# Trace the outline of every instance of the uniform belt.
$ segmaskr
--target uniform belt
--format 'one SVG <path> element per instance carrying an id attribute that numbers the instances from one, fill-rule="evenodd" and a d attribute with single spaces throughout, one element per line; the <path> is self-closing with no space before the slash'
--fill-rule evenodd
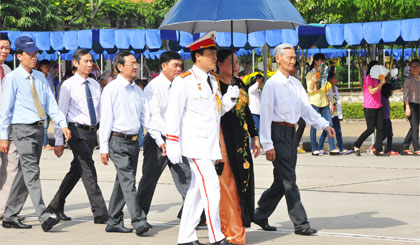
<path id="1" fill-rule="evenodd" d="M 116 132 L 112 132 L 112 135 L 115 136 L 126 139 L 130 140 L 135 141 L 138 139 L 138 134 L 134 135 L 128 135 L 121 133 Z"/>
<path id="2" fill-rule="evenodd" d="M 285 126 L 294 128 L 295 126 L 295 124 L 291 124 L 286 122 L 277 122 L 273 121 L 272 124 L 277 125 Z"/>
<path id="3" fill-rule="evenodd" d="M 96 126 L 92 126 L 80 124 L 79 123 L 69 122 L 69 125 L 73 125 L 74 127 L 84 129 L 90 131 L 88 132 L 96 131 L 97 129 L 97 127 Z"/>

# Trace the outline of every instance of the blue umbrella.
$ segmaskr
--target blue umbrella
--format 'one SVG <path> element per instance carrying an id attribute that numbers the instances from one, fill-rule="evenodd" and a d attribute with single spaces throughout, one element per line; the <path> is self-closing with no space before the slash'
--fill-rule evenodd
<path id="1" fill-rule="evenodd" d="M 172 8 L 160 25 L 159 29 L 164 30 L 174 30 L 185 31 L 191 33 L 200 33 L 215 30 L 219 32 L 232 32 L 249 33 L 262 30 L 281 29 L 294 29 L 299 25 L 306 23 L 293 5 L 287 0 L 214 0 L 210 1 L 206 0 L 179 0 Z"/>
<path id="2" fill-rule="evenodd" d="M 231 48 L 234 52 L 233 41 L 233 32 L 248 33 L 265 30 L 278 29 L 295 29 L 296 26 L 306 24 L 302 17 L 292 4 L 287 0 L 186 0 L 179 0 L 172 8 L 166 16 L 159 28 L 161 30 L 177 30 L 192 33 L 197 33 L 206 32 L 214 30 L 218 32 L 231 32 Z M 232 76 L 233 74 L 233 54 L 232 56 Z M 232 78 L 232 84 L 236 81 Z"/>

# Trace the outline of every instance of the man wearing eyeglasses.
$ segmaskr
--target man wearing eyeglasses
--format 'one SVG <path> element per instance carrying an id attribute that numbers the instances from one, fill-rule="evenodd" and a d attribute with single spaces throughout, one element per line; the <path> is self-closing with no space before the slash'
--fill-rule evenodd
<path id="1" fill-rule="evenodd" d="M 13 182 L 7 203 L 2 225 L 5 228 L 16 228 L 20 229 L 31 228 L 31 225 L 24 224 L 18 219 L 18 215 L 22 209 L 29 193 L 44 233 L 48 231 L 59 222 L 59 219 L 51 217 L 43 201 L 41 189 L 39 164 L 42 148 L 42 143 L 44 134 L 44 130 L 43 126 L 45 117 L 49 115 L 57 125 L 61 128 L 68 141 L 72 135 L 67 127 L 66 119 L 58 107 L 54 97 L 44 76 L 41 72 L 34 70 L 37 62 L 37 57 L 39 51 L 31 37 L 23 36 L 16 39 L 15 44 L 17 57 L 20 62 L 20 66 L 18 68 L 6 75 L 3 81 L 3 94 L 1 103 L 0 118 L 0 152 L 7 154 L 9 150 L 9 135 L 8 128 L 11 123 L 12 136 L 19 154 L 19 169 Z"/>

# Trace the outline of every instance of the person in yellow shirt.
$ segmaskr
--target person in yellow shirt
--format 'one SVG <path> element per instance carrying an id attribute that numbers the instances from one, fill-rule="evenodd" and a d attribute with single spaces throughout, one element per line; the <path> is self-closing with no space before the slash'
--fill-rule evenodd
<path id="1" fill-rule="evenodd" d="M 313 58 L 313 62 L 311 66 L 311 69 L 306 76 L 307 89 L 309 97 L 309 101 L 313 108 L 324 118 L 328 121 L 330 126 L 332 126 L 331 114 L 333 111 L 332 103 L 329 96 L 328 97 L 328 92 L 331 88 L 331 84 L 328 82 L 321 86 L 317 85 L 320 75 L 318 71 L 321 64 L 325 63 L 325 56 L 320 53 L 316 53 Z M 324 153 L 321 146 L 318 146 L 316 138 L 316 129 L 311 126 L 310 137 L 312 151 L 312 155 L 317 156 L 323 155 Z M 330 155 L 339 155 L 340 151 L 336 148 L 334 138 L 328 138 L 328 141 L 330 149 Z"/>

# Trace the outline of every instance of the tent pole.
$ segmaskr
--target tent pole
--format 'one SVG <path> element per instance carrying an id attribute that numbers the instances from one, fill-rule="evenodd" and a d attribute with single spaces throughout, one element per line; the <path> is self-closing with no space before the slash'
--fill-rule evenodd
<path id="1" fill-rule="evenodd" d="M 268 46 L 266 43 L 263 48 L 263 58 L 264 74 L 264 81 L 267 81 L 267 54 Z"/>
<path id="2" fill-rule="evenodd" d="M 254 62 L 255 56 L 255 50 L 253 50 L 252 53 L 252 66 L 253 74 L 255 71 L 255 60 Z"/>
<path id="3" fill-rule="evenodd" d="M 141 65 L 140 69 L 141 69 L 140 73 L 140 77 L 143 81 L 144 78 L 143 69 L 144 64 L 143 61 L 143 53 L 141 53 L 140 63 Z"/>
<path id="4" fill-rule="evenodd" d="M 59 77 L 59 84 L 61 84 L 62 77 L 61 72 L 62 71 L 61 68 L 61 54 L 62 53 L 58 52 L 58 56 L 59 66 L 59 75 L 58 73 Z"/>
<path id="5" fill-rule="evenodd" d="M 104 58 L 102 53 L 100 57 L 101 65 L 101 74 L 103 74 L 104 70 L 103 71 L 104 67 L 103 65 L 104 61 Z"/>
<path id="6" fill-rule="evenodd" d="M 16 68 L 16 54 L 13 54 L 13 64 L 15 70 Z"/>
<path id="7" fill-rule="evenodd" d="M 348 49 L 348 58 L 347 56 L 348 60 L 347 62 L 348 64 L 348 87 L 350 90 L 351 84 L 350 69 L 351 51 L 352 50 Z"/>

